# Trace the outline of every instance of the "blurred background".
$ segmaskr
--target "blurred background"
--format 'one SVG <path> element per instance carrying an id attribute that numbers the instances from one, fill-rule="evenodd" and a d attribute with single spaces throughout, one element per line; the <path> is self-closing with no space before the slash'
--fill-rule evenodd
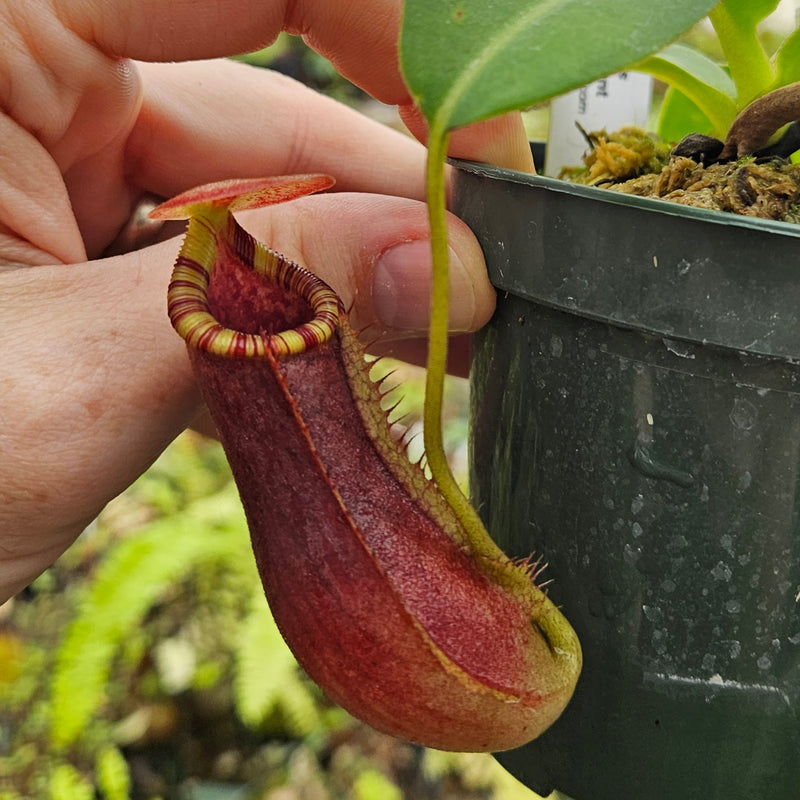
<path id="1" fill-rule="evenodd" d="M 187 431 L 130 490 L 112 502 L 58 563 L 16 598 L 0 607 L 0 800 L 23 798 L 90 799 L 261 800 L 531 800 L 536 797 L 512 778 L 488 755 L 449 754 L 408 745 L 373 731 L 330 703 L 299 669 L 276 630 L 263 599 L 236 490 L 219 444 Z M 394 110 L 375 102 L 339 76 L 330 64 L 294 37 L 283 35 L 269 48 L 242 58 L 250 63 L 283 72 L 389 125 L 402 127 Z M 392 414 L 399 435 L 408 432 L 412 460 L 420 458 L 424 371 L 386 358 L 373 367 L 376 377 L 393 369 L 398 388 L 387 404 L 403 398 Z M 468 396 L 467 381 L 452 378 L 446 386 L 445 443 L 458 479 L 465 481 Z M 765 39 L 777 38 L 794 24 L 794 2 L 783 2 L 764 30 Z M 531 138 L 546 138 L 549 110 L 544 106 L 525 113 Z M 687 37 L 714 54 L 714 41 L 707 27 L 699 24 Z"/>

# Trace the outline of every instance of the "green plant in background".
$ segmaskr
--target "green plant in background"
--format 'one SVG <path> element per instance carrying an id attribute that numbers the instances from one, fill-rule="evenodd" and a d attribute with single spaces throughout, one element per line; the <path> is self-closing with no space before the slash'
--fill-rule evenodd
<path id="1" fill-rule="evenodd" d="M 28 797 L 60 800 L 189 797 L 244 798 L 291 786 L 328 800 L 371 796 L 389 786 L 401 796 L 486 800 L 500 792 L 504 800 L 532 797 L 487 756 L 456 756 L 413 748 L 375 734 L 329 703 L 300 670 L 282 640 L 263 600 L 241 511 L 220 446 L 190 434 L 180 437 L 131 489 L 112 503 L 78 543 L 13 606 L 0 632 L 0 799 Z M 385 361 L 374 368 L 384 372 L 397 368 L 412 388 L 396 411 L 413 426 L 421 413 L 421 371 Z M 452 415 L 461 427 L 467 397 Z M 410 791 L 409 780 L 424 789 Z"/>
<path id="2" fill-rule="evenodd" d="M 326 729 L 323 712 L 317 697 L 301 677 L 295 660 L 282 638 L 272 618 L 268 605 L 264 603 L 260 583 L 255 581 L 250 611 L 243 621 L 236 649 L 236 665 L 234 685 L 235 707 L 240 718 L 250 729 L 259 730 L 276 712 L 281 713 L 285 728 L 290 734 L 303 737 Z"/>
<path id="3" fill-rule="evenodd" d="M 123 749 L 136 751 L 147 738 L 179 734 L 181 705 L 191 693 L 233 695 L 223 709 L 250 738 L 242 746 L 253 751 L 265 728 L 271 726 L 281 736 L 322 735 L 350 720 L 335 709 L 332 717 L 316 690 L 302 679 L 262 602 L 250 605 L 259 584 L 240 503 L 219 446 L 184 435 L 142 479 L 105 512 L 97 526 L 32 587 L 29 598 L 17 600 L 0 643 L 6 657 L 0 681 L 0 721 L 5 735 L 0 740 L 0 798 L 52 797 L 58 800 L 100 796 L 109 800 L 130 798 L 132 779 Z M 56 648 L 49 645 L 64 630 Z"/>
<path id="4" fill-rule="evenodd" d="M 724 0 L 710 12 L 708 17 L 727 63 L 724 67 L 706 54 L 684 42 L 673 43 L 658 53 L 643 60 L 635 67 L 666 82 L 670 86 L 659 115 L 658 133 L 666 141 L 677 141 L 693 131 L 708 134 L 724 139 L 734 119 L 750 102 L 778 88 L 800 80 L 800 30 L 796 30 L 781 42 L 776 52 L 770 57 L 757 28 L 761 22 L 778 8 L 779 0 Z"/>
<path id="5" fill-rule="evenodd" d="M 281 32 L 273 43 L 267 47 L 255 52 L 235 57 L 236 60 L 260 67 L 267 67 L 287 75 L 310 87 L 347 104 L 357 104 L 366 101 L 369 96 L 338 73 L 330 61 L 306 46 L 302 38 Z"/>
<path id="6" fill-rule="evenodd" d="M 233 569 L 248 561 L 242 516 L 235 491 L 230 485 L 214 496 L 196 501 L 177 514 L 161 518 L 111 549 L 98 568 L 59 647 L 52 683 L 52 744 L 59 750 L 63 750 L 75 741 L 104 700 L 113 659 L 125 641 L 139 626 L 150 608 L 170 589 L 205 562 L 214 561 Z"/>

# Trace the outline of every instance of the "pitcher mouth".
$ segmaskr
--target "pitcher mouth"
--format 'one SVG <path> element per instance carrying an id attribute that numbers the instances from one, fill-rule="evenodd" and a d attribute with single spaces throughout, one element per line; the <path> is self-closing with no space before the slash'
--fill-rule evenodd
<path id="1" fill-rule="evenodd" d="M 205 215 L 191 218 L 185 240 L 173 271 L 168 293 L 168 313 L 174 328 L 191 347 L 225 357 L 248 358 L 264 357 L 268 352 L 277 357 L 296 355 L 329 341 L 338 325 L 343 308 L 338 296 L 325 282 L 307 270 L 257 241 L 240 226 L 230 213 L 221 221 Z M 251 319 L 224 320 L 224 309 L 214 302 L 213 281 L 231 270 L 237 270 L 241 276 L 250 273 L 262 283 L 261 289 L 271 293 L 271 304 Z"/>

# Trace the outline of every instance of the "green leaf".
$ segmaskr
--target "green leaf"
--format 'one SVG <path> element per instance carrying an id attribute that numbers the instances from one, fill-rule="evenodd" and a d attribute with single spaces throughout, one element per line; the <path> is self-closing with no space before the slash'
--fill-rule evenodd
<path id="1" fill-rule="evenodd" d="M 775 88 L 795 82 L 800 81 L 800 28 L 798 28 L 785 40 L 776 54 L 775 59 L 777 74 Z"/>
<path id="2" fill-rule="evenodd" d="M 405 0 L 400 46 L 401 65 L 409 90 L 431 125 L 445 131 L 510 110 L 531 105 L 628 66 L 662 47 L 710 11 L 716 0 L 672 0 L 668 3 L 632 3 L 622 0 Z"/>
<path id="3" fill-rule="evenodd" d="M 712 123 L 714 131 L 717 135 L 723 138 L 737 113 L 736 98 L 736 87 L 727 72 L 715 62 L 695 49 L 680 43 L 675 43 L 638 64 L 637 69 L 647 72 L 678 90 L 693 102 Z"/>
<path id="4" fill-rule="evenodd" d="M 670 87 L 666 93 L 660 109 L 656 131 L 662 140 L 672 143 L 676 143 L 689 133 L 701 133 L 711 135 L 715 132 L 713 124 L 697 105 L 677 89 Z"/>
<path id="5" fill-rule="evenodd" d="M 740 27 L 754 29 L 765 18 L 776 10 L 781 0 L 723 0 L 718 7 L 718 12 L 722 12 L 736 23 Z"/>

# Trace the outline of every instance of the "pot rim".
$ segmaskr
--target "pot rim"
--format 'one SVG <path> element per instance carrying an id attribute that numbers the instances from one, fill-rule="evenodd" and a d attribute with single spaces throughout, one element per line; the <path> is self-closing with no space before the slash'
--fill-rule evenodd
<path id="1" fill-rule="evenodd" d="M 474 231 L 483 249 L 491 281 L 497 289 L 569 313 L 652 335 L 800 362 L 800 225 L 684 206 L 657 199 L 637 197 L 474 162 L 453 159 L 452 210 Z"/>
<path id="2" fill-rule="evenodd" d="M 739 227 L 796 238 L 800 238 L 800 224 L 746 216 L 727 212 L 684 205 L 656 198 L 644 197 L 612 191 L 598 187 L 574 183 L 538 174 L 533 174 L 473 161 L 451 158 L 447 162 L 459 170 L 495 180 L 506 181 L 562 194 L 585 198 L 593 201 L 610 205 L 636 208 L 645 211 L 671 216 L 684 217 L 716 225 Z"/>

